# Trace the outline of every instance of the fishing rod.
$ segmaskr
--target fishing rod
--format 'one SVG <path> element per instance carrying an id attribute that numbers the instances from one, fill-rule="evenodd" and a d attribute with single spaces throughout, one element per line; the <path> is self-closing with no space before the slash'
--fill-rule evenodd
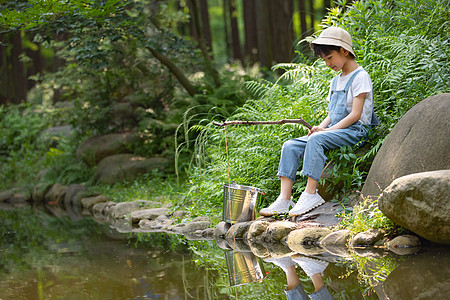
<path id="1" fill-rule="evenodd" d="M 300 117 L 297 119 L 284 119 L 276 121 L 238 121 L 240 120 L 233 121 L 229 121 L 221 123 L 213 122 L 212 123 L 217 126 L 222 127 L 230 125 L 255 125 L 276 124 L 285 124 L 290 123 L 297 124 L 301 124 L 311 130 L 312 126 L 302 118 Z"/>

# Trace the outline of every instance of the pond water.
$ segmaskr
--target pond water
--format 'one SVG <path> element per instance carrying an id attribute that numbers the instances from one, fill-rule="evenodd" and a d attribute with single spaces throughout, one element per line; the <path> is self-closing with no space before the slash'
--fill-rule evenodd
<path id="1" fill-rule="evenodd" d="M 99 224 L 89 217 L 73 220 L 68 217 L 55 217 L 41 210 L 30 208 L 0 210 L 0 300 L 9 299 L 285 299 L 286 275 L 276 262 L 264 260 L 247 251 L 235 252 L 219 248 L 214 241 L 190 241 L 179 235 L 156 233 L 125 234 L 116 232 L 106 224 Z M 324 269 L 323 281 L 334 299 L 450 299 L 450 252 L 445 248 L 433 248 L 423 249 L 414 255 L 395 255 L 391 253 L 363 253 L 345 259 L 325 254 L 316 257 Z M 307 294 L 314 292 L 313 283 L 299 264 L 296 271 Z"/>

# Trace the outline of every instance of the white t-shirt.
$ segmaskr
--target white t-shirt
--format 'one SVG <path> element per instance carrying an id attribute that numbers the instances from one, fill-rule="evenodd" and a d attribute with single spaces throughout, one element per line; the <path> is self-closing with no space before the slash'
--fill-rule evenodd
<path id="1" fill-rule="evenodd" d="M 348 81 L 353 74 L 358 70 L 363 70 L 357 74 L 353 81 L 347 94 L 346 105 L 347 112 L 350 113 L 352 109 L 353 99 L 362 93 L 367 93 L 364 104 L 362 113 L 359 121 L 363 124 L 370 124 L 372 120 L 373 100 L 373 96 L 372 83 L 369 75 L 361 66 L 356 69 L 350 73 L 344 76 L 339 76 L 337 81 L 336 90 L 343 90 Z M 330 91 L 327 99 L 329 102 L 331 93 L 332 81 L 330 84 Z"/>

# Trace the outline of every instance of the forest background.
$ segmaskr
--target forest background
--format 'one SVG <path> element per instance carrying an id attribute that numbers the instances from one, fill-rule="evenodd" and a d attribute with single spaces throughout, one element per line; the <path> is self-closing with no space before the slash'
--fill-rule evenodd
<path id="1" fill-rule="evenodd" d="M 191 216 L 210 215 L 218 221 L 221 216 L 222 185 L 230 181 L 262 188 L 266 193 L 259 205 L 264 206 L 274 198 L 279 183 L 275 175 L 282 143 L 287 139 L 305 134 L 306 129 L 296 125 L 228 127 L 226 145 L 224 129 L 213 126 L 210 122 L 236 119 L 247 120 L 273 120 L 302 117 L 312 124 L 318 124 L 326 115 L 326 98 L 330 81 L 336 74 L 311 55 L 307 41 L 325 26 L 340 26 L 349 31 L 353 38 L 357 60 L 371 75 L 374 86 L 376 112 L 382 123 L 363 147 L 337 149 L 329 153 L 329 160 L 333 165 L 329 178 L 321 181 L 336 200 L 345 204 L 363 184 L 371 163 L 386 136 L 397 122 L 412 106 L 429 96 L 450 91 L 449 73 L 449 1 L 418 0 L 337 2 L 276 0 L 210 1 L 203 0 L 131 1 L 4 1 L 0 5 L 0 104 L 0 188 L 25 187 L 30 190 L 39 183 L 49 185 L 58 182 L 63 184 L 82 183 L 118 201 L 156 198 L 173 204 L 173 208 L 191 211 Z M 140 138 L 129 146 L 132 153 L 144 156 L 163 156 L 170 160 L 169 168 L 140 176 L 135 181 L 106 185 L 98 184 L 93 177 L 95 169 L 76 159 L 76 147 L 91 135 L 133 131 Z M 42 133 L 47 128 L 68 124 L 72 125 L 73 133 L 70 137 L 43 138 Z M 132 111 L 131 117 L 119 120 L 114 114 L 118 105 L 125 105 Z M 300 193 L 306 182 L 301 178 L 295 185 L 295 196 Z"/>

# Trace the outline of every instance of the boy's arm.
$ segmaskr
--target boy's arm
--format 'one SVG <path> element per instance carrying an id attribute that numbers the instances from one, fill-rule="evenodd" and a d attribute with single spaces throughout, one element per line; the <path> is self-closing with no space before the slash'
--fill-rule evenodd
<path id="1" fill-rule="evenodd" d="M 346 128 L 350 126 L 359 120 L 361 116 L 363 110 L 366 94 L 367 93 L 362 93 L 357 96 L 353 98 L 352 111 L 344 118 L 341 121 L 329 128 L 325 128 L 331 123 L 331 120 L 329 114 L 326 119 L 318 126 L 314 126 L 310 131 L 308 135 L 310 135 L 315 132 L 322 131 L 327 131 Z M 323 128 L 322 125 L 327 125 Z"/>
<path id="2" fill-rule="evenodd" d="M 313 126 L 309 132 L 308 135 L 310 135 L 316 132 L 320 131 L 324 131 L 331 122 L 331 119 L 329 114 L 320 124 L 319 126 Z"/>

